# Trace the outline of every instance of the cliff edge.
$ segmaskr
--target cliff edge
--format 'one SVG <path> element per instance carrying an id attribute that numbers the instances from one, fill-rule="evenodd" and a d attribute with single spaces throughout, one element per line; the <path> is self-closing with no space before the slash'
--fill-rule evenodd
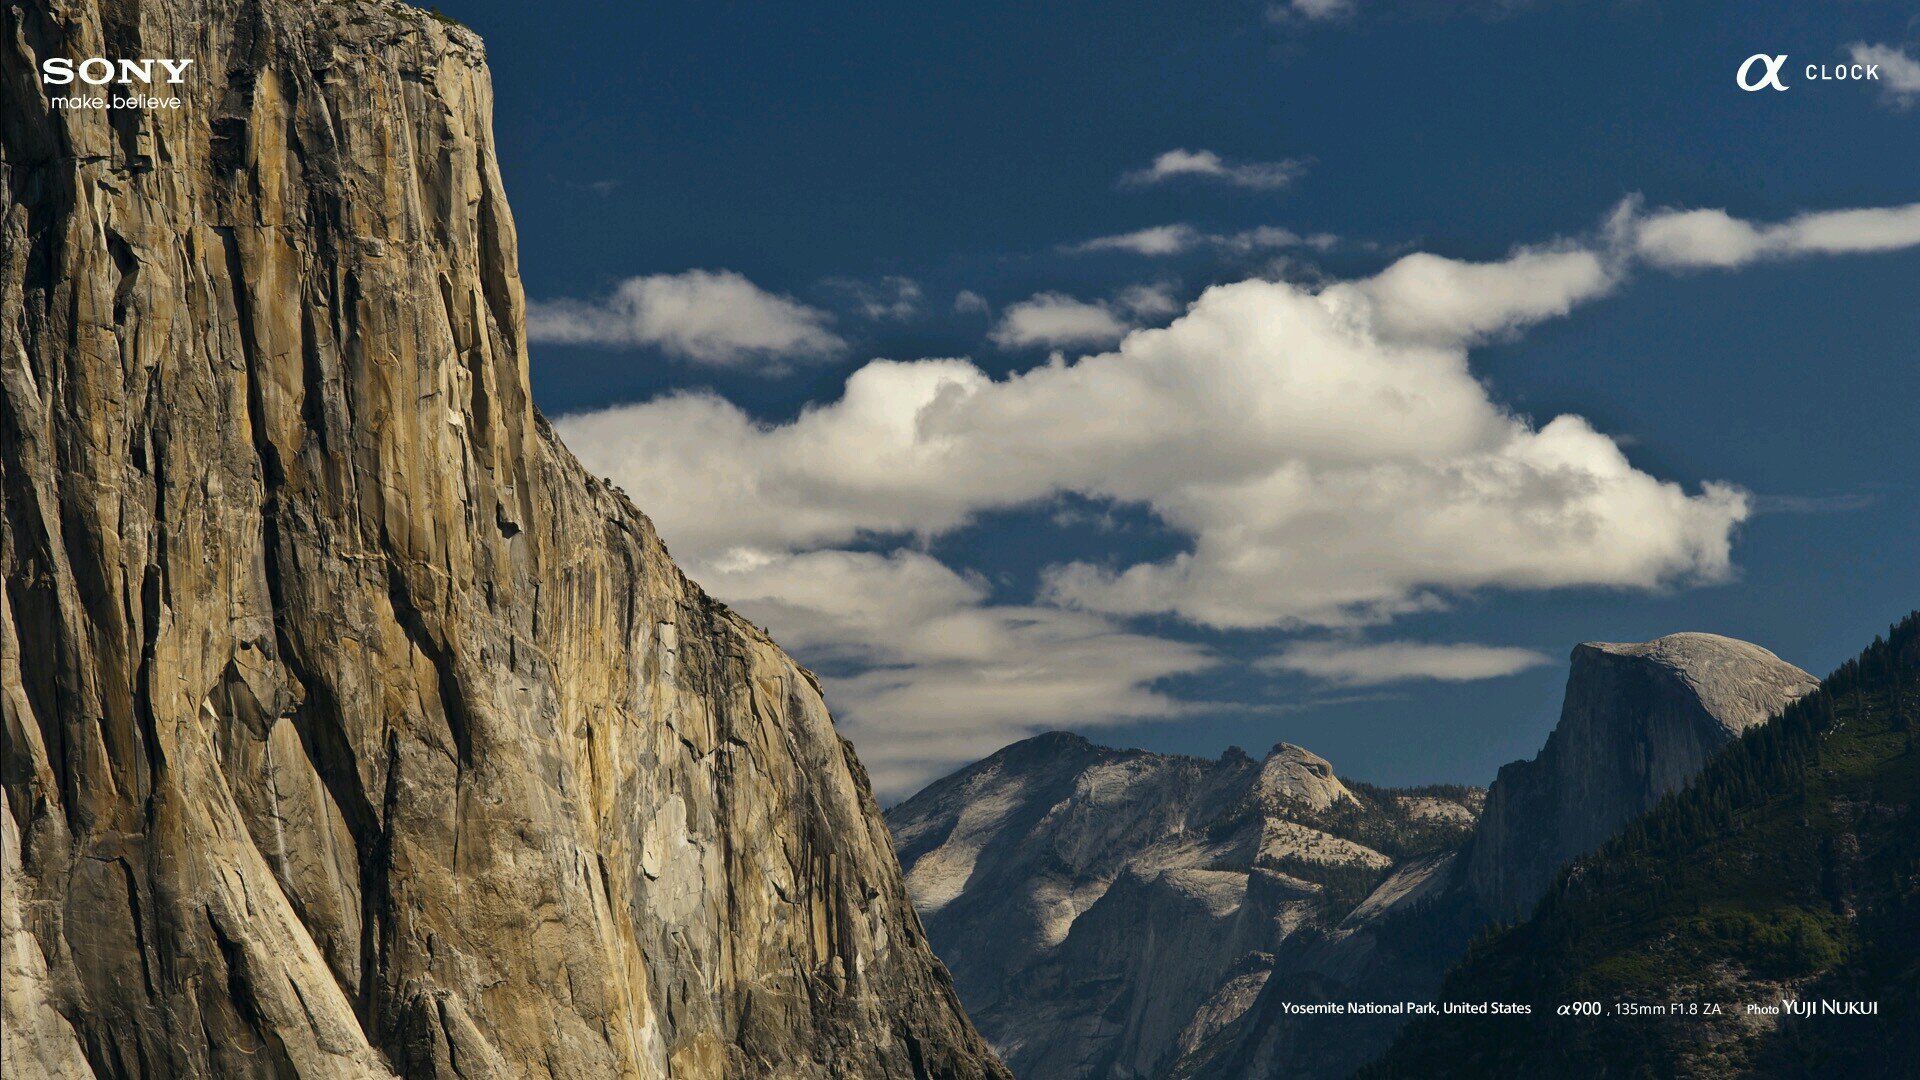
<path id="1" fill-rule="evenodd" d="M 469 31 L 399 4 L 278 0 L 24 0 L 0 9 L 0 470 L 0 663 L 5 1075 L 21 1077 L 1003 1077 L 926 945 L 860 764 L 835 732 L 815 681 L 772 642 L 680 575 L 644 515 L 577 464 L 531 407 L 514 229 L 498 178 L 482 45 Z M 178 108 L 55 109 L 37 77 L 42 59 L 191 58 Z"/>
<path id="2" fill-rule="evenodd" d="M 1747 728 L 1763 722 L 1818 685 L 1814 677 L 1757 645 L 1712 634 L 1676 633 L 1641 644 L 1585 643 L 1574 648 L 1561 719 L 1537 758 L 1504 766 L 1489 789 L 1487 804 L 1467 853 L 1466 872 L 1470 888 L 1483 908 L 1495 917 L 1510 918 L 1529 910 L 1565 863 L 1601 845 L 1616 829 L 1692 779 L 1715 752 Z"/>

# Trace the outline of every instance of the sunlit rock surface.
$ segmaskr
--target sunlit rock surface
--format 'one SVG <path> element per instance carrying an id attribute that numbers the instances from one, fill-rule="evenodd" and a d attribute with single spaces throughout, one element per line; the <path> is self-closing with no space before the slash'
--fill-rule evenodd
<path id="1" fill-rule="evenodd" d="M 1353 790 L 1317 755 L 1283 742 L 1260 762 L 1236 750 L 1215 761 L 1107 748 L 1059 732 L 1016 744 L 935 784 L 888 813 L 913 893 L 935 943 L 984 1033 L 1022 1079 L 1165 1076 L 1209 1049 L 1257 998 L 1271 971 L 1274 952 L 1307 926 L 1336 923 L 1403 861 L 1370 845 L 1382 836 L 1399 844 L 1452 850 L 1479 809 L 1478 791 L 1397 793 Z"/>
<path id="2" fill-rule="evenodd" d="M 5 847 L 0 901 L 6 1077 L 382 1077 L 984 1077 L 1005 1075 L 968 1023 L 922 935 L 862 770 L 833 728 L 812 676 L 678 572 L 644 516 L 575 462 L 531 407 L 515 237 L 498 176 L 481 42 L 437 16 L 392 4 L 279 0 L 23 0 L 0 7 L 0 316 L 0 653 Z M 52 110 L 35 76 L 42 57 L 190 57 L 180 109 Z"/>

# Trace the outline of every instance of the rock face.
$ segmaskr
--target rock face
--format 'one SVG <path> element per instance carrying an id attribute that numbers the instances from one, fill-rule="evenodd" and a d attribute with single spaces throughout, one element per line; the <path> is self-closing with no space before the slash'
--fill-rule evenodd
<path id="1" fill-rule="evenodd" d="M 1340 923 L 1379 882 L 1458 845 L 1478 810 L 1479 792 L 1461 788 L 1397 792 L 1344 785 L 1323 758 L 1284 743 L 1259 762 L 1235 750 L 1216 761 L 1103 748 L 1072 735 L 1052 734 L 1019 743 L 938 782 L 888 813 L 911 889 L 933 940 L 982 1030 L 1023 1079 L 1172 1076 L 1207 1058 L 1268 982 L 1276 949 Z"/>
<path id="2" fill-rule="evenodd" d="M 1815 687 L 1818 680 L 1759 646 L 1709 633 L 1678 633 L 1640 644 L 1583 643 L 1574 650 L 1561 719 L 1537 758 L 1504 766 L 1489 791 L 1488 802 L 1465 863 L 1469 887 L 1487 913 L 1504 918 L 1524 914 L 1545 890 L 1561 866 L 1598 846 L 1617 828 L 1690 780 L 1721 746 L 1747 728 L 1763 721 Z"/>
<path id="3" fill-rule="evenodd" d="M 40 1077 L 1004 1077 L 968 1023 L 921 933 L 861 768 L 834 730 L 812 676 L 678 572 L 643 515 L 577 465 L 530 406 L 515 240 L 496 168 L 481 44 L 467 31 L 397 4 L 252 0 L 22 0 L 0 8 L 0 177 L 9 198 L 0 230 L 0 704 L 4 1075 Z M 190 57 L 180 109 L 54 110 L 35 77 L 41 58 Z"/>
<path id="4" fill-rule="evenodd" d="M 1257 1079 L 1278 1076 L 1334 1080 L 1346 1077 L 1387 1046 L 1406 1018 L 1392 1014 L 1303 1015 L 1289 1012 L 1287 1006 L 1341 1002 L 1396 1003 L 1429 999 L 1480 923 L 1460 882 L 1459 854 L 1449 850 L 1406 862 L 1376 888 L 1357 909 L 1333 926 L 1295 935 L 1276 950 L 1265 986 L 1238 1021 L 1220 1034 L 1204 1058 L 1191 1059 L 1186 1076 Z"/>
<path id="5" fill-rule="evenodd" d="M 1448 977 L 1442 993 L 1453 999 L 1535 1003 L 1531 1016 L 1447 1016 L 1416 1019 L 1364 1076 L 1370 1078 L 1610 1076 L 1725 1080 L 1760 1077 L 1913 1078 L 1920 1051 L 1920 898 L 1912 872 L 1920 863 L 1920 778 L 1912 730 L 1920 705 L 1920 616 L 1902 619 L 1755 736 L 1726 747 L 1688 788 L 1576 863 L 1524 919 L 1490 934 Z M 1673 1011 L 1628 1021 L 1561 1016 L 1556 1004 L 1573 1000 L 1724 1002 L 1721 1010 Z M 1739 1002 L 1808 1002 L 1816 1019 L 1746 1010 Z M 1826 1015 L 1819 1002 L 1871 1001 L 1871 1015 Z"/>

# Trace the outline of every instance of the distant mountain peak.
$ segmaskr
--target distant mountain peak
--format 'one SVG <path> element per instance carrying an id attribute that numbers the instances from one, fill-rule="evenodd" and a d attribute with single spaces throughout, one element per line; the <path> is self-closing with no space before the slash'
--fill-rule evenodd
<path id="1" fill-rule="evenodd" d="M 1302 926 L 1331 930 L 1397 867 L 1461 844 L 1480 804 L 1469 789 L 1386 792 L 1371 806 L 1340 781 L 1330 761 L 1298 745 L 1280 741 L 1259 762 L 1237 747 L 1214 759 L 1103 747 L 1064 733 L 1048 733 L 1012 745 L 931 785 L 887 813 L 915 903 L 975 1020 L 1020 1075 L 1042 1080 L 1103 1076 L 1160 1076 L 1235 1020 L 1259 993 L 1275 949 Z M 1423 894 L 1444 863 L 1426 862 L 1395 889 L 1394 896 Z"/>
<path id="2" fill-rule="evenodd" d="M 1360 800 L 1337 778 L 1329 761 L 1295 744 L 1282 742 L 1275 745 L 1261 766 L 1256 792 L 1264 799 L 1280 799 L 1325 811 L 1343 800 L 1359 804 Z"/>
<path id="3" fill-rule="evenodd" d="M 1022 741 L 931 786 L 887 815 L 923 919 L 976 1021 L 1021 1076 L 1036 1080 L 1129 1076 L 1344 1076 L 1390 1040 L 1398 1021 L 1374 1017 L 1296 1019 L 1285 1006 L 1325 1000 L 1419 1000 L 1430 993 L 1484 919 L 1530 905 L 1561 865 L 1604 840 L 1618 825 L 1688 780 L 1726 742 L 1813 687 L 1811 676 L 1759 646 L 1720 635 L 1687 632 L 1636 643 L 1590 642 L 1574 647 L 1562 717 L 1537 758 L 1505 767 L 1490 793 L 1445 785 L 1398 791 L 1342 782 L 1329 760 L 1291 742 L 1277 742 L 1259 761 L 1235 747 L 1213 760 L 1102 747 L 1060 732 Z"/>
<path id="4" fill-rule="evenodd" d="M 1641 643 L 1588 642 L 1576 647 L 1572 658 L 1576 666 L 1599 659 L 1595 654 L 1643 662 L 1671 674 L 1685 684 L 1707 714 L 1731 735 L 1766 720 L 1786 703 L 1812 690 L 1818 683 L 1813 676 L 1759 645 L 1729 637 L 1703 632 L 1679 632 Z"/>

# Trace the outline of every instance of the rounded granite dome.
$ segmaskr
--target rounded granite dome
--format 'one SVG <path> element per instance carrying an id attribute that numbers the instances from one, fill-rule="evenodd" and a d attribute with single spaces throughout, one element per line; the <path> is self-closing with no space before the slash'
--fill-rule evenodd
<path id="1" fill-rule="evenodd" d="M 1770 718 L 1783 705 L 1813 690 L 1819 683 L 1813 676 L 1762 647 L 1745 641 L 1705 632 L 1679 632 L 1641 643 L 1586 642 L 1575 649 L 1576 664 L 1583 649 L 1613 656 L 1641 660 L 1658 667 L 1687 686 L 1710 715 L 1728 731 L 1736 733 Z"/>

